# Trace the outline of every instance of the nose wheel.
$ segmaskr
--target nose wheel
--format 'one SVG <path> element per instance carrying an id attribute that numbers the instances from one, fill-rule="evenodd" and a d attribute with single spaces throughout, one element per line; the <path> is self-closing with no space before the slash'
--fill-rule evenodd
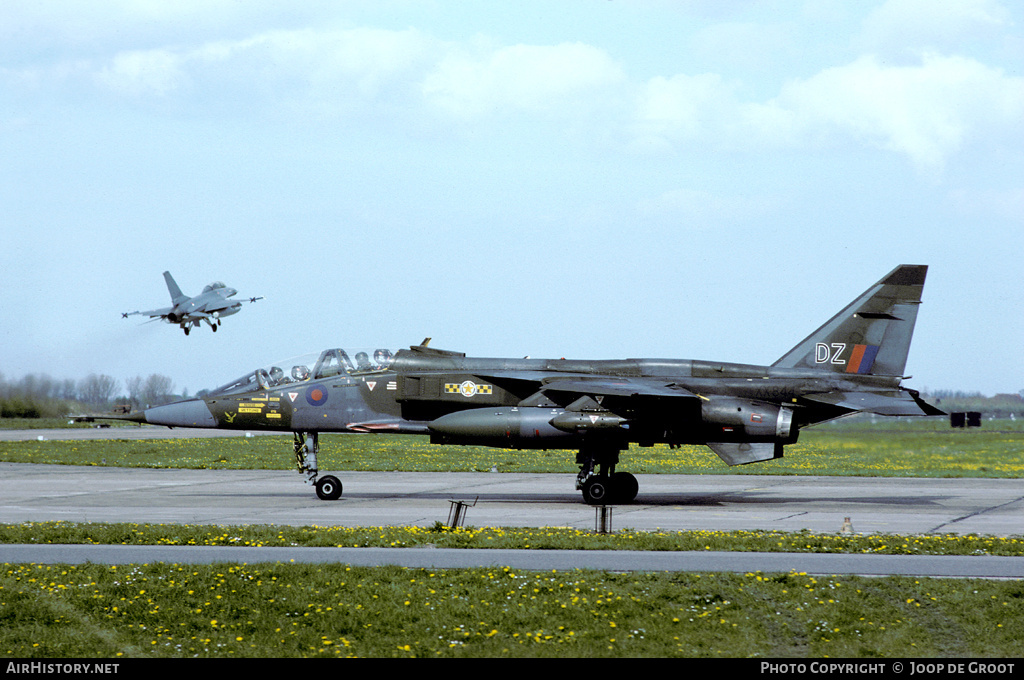
<path id="1" fill-rule="evenodd" d="M 327 475 L 318 479 L 315 483 L 315 488 L 317 496 L 322 500 L 336 500 L 340 498 L 342 494 L 342 484 L 339 479 L 331 475 Z"/>

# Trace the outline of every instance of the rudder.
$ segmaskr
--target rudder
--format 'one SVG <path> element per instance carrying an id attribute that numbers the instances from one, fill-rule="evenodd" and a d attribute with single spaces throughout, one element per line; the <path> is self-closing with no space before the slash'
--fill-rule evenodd
<path id="1" fill-rule="evenodd" d="M 824 369 L 851 375 L 903 376 L 928 267 L 924 265 L 900 265 L 774 363 L 772 367 Z"/>
<path id="2" fill-rule="evenodd" d="M 182 293 L 182 292 L 171 275 L 169 271 L 165 271 L 163 274 L 173 304 L 177 304 L 181 301 L 189 298 Z"/>

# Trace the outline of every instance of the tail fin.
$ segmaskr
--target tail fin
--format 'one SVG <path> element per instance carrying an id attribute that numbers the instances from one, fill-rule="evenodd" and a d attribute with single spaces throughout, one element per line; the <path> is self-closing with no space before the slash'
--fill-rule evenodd
<path id="1" fill-rule="evenodd" d="M 171 297 L 172 304 L 177 304 L 183 300 L 188 299 L 182 292 L 171 275 L 169 271 L 165 271 L 163 275 L 165 279 L 167 287 Z"/>
<path id="2" fill-rule="evenodd" d="M 851 375 L 903 376 L 927 270 L 927 265 L 900 265 L 773 364 L 774 367 L 824 369 Z"/>

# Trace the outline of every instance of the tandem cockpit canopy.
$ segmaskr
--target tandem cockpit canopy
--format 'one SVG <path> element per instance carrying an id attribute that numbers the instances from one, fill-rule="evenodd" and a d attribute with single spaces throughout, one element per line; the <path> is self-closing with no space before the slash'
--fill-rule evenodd
<path id="1" fill-rule="evenodd" d="M 386 371 L 394 360 L 394 353 L 388 349 L 366 349 L 348 350 L 332 347 L 317 354 L 304 355 L 257 369 L 237 379 L 199 396 L 213 396 L 264 390 L 335 376 L 359 376 Z"/>
<path id="2" fill-rule="evenodd" d="M 220 281 L 214 281 L 204 287 L 202 293 L 210 292 L 214 290 L 223 289 L 227 288 L 224 282 Z"/>

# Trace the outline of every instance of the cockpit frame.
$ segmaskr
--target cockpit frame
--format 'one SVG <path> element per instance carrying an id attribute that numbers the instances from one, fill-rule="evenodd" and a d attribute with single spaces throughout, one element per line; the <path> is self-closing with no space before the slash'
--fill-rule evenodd
<path id="1" fill-rule="evenodd" d="M 394 361 L 395 353 L 388 349 L 358 349 L 351 355 L 343 348 L 329 348 L 317 354 L 305 355 L 259 368 L 217 388 L 204 392 L 202 396 L 220 396 L 275 389 L 289 385 L 336 377 L 354 378 L 386 372 Z M 291 366 L 287 373 L 281 366 Z"/>

